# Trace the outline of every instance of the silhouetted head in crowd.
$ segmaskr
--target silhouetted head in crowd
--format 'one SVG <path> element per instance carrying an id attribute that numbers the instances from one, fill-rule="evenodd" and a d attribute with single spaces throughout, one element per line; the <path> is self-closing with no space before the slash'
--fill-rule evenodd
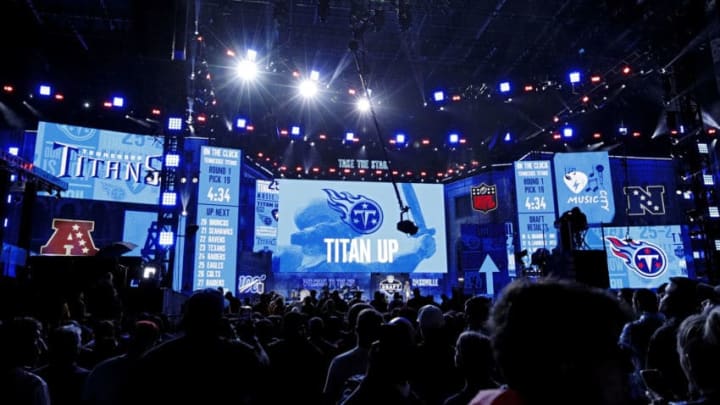
<path id="1" fill-rule="evenodd" d="M 160 329 L 156 323 L 150 320 L 140 320 L 135 323 L 129 340 L 128 353 L 131 356 L 138 356 L 154 346 L 160 340 Z"/>
<path id="2" fill-rule="evenodd" d="M 697 289 L 697 281 L 684 277 L 671 277 L 663 295 L 659 303 L 659 309 L 667 318 L 677 318 L 682 319 L 696 312 L 699 308 Z"/>
<path id="3" fill-rule="evenodd" d="M 289 340 L 301 340 L 307 338 L 307 323 L 305 315 L 299 312 L 295 312 L 291 311 L 286 313 L 283 317 L 283 338 Z"/>
<path id="4" fill-rule="evenodd" d="M 498 365 L 502 376 L 510 388 L 519 393 L 529 405 L 542 404 L 582 404 L 591 405 L 610 404 L 619 405 L 627 403 L 628 393 L 627 375 L 633 369 L 629 357 L 618 347 L 618 338 L 625 323 L 632 319 L 629 309 L 606 291 L 567 281 L 544 279 L 535 282 L 525 279 L 512 282 L 502 293 L 492 311 L 492 341 Z"/>
<path id="5" fill-rule="evenodd" d="M 365 348 L 370 348 L 371 344 L 379 338 L 380 329 L 384 322 L 382 314 L 378 311 L 372 308 L 363 309 L 358 315 L 355 329 L 358 341 L 358 346 Z"/>
<path id="6" fill-rule="evenodd" d="M 428 304 L 421 307 L 418 312 L 417 322 L 420 335 L 425 342 L 443 336 L 445 325 L 445 319 L 442 310 L 435 305 Z"/>
<path id="7" fill-rule="evenodd" d="M 659 309 L 658 306 L 658 298 L 656 293 L 649 289 L 645 288 L 640 288 L 633 291 L 632 301 L 632 305 L 633 309 L 637 314 L 648 313 L 657 313 Z"/>
<path id="8" fill-rule="evenodd" d="M 709 311 L 717 305 L 720 305 L 720 286 L 713 286 L 709 284 L 705 283 L 698 283 L 697 288 L 697 302 L 699 302 L 701 307 L 703 311 Z"/>
<path id="9" fill-rule="evenodd" d="M 368 365 L 367 377 L 376 378 L 390 384 L 403 382 L 408 380 L 410 373 L 410 367 L 414 352 L 415 344 L 415 330 L 411 322 L 405 318 L 400 317 L 396 317 L 386 324 L 381 326 L 379 333 L 379 339 L 372 344 Z"/>
<path id="10" fill-rule="evenodd" d="M 455 365 L 468 382 L 487 382 L 492 381 L 495 362 L 490 338 L 476 331 L 464 331 L 459 336 L 455 345 Z"/>
<path id="11" fill-rule="evenodd" d="M 49 357 L 49 361 L 51 365 L 63 366 L 75 364 L 79 355 L 81 347 L 81 331 L 80 327 L 74 324 L 68 324 L 56 328 L 51 331 L 48 341 Z"/>
<path id="12" fill-rule="evenodd" d="M 706 313 L 691 315 L 682 322 L 678 331 L 677 350 L 680 356 L 681 365 L 693 391 L 704 396 L 713 395 L 717 398 L 719 396 L 718 389 L 718 375 L 720 375 L 720 307 L 716 307 Z"/>
<path id="13" fill-rule="evenodd" d="M 42 332 L 42 324 L 36 319 L 29 317 L 20 317 L 4 321 L 0 326 L 0 369 L 19 367 L 32 367 L 36 365 L 42 350 L 43 345 L 41 340 Z"/>
<path id="14" fill-rule="evenodd" d="M 466 299 L 464 306 L 464 310 L 468 329 L 478 331 L 485 330 L 485 325 L 488 320 L 492 304 L 492 300 L 490 298 L 483 296 L 474 296 Z"/>
<path id="15" fill-rule="evenodd" d="M 215 337 L 219 335 L 222 324 L 221 322 L 224 310 L 224 298 L 218 290 L 214 289 L 205 289 L 194 292 L 185 303 L 182 321 L 182 326 L 188 336 L 210 336 Z"/>
<path id="16" fill-rule="evenodd" d="M 369 303 L 359 302 L 351 305 L 347 312 L 346 317 L 347 323 L 350 330 L 354 330 L 359 313 L 364 310 L 370 308 L 374 308 Z"/>

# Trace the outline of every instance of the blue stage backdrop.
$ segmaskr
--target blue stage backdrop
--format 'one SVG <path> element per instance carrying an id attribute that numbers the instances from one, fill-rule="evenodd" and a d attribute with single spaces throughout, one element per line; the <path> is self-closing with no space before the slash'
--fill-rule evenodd
<path id="1" fill-rule="evenodd" d="M 45 122 L 39 122 L 33 160 L 35 165 L 68 183 L 68 190 L 62 193 L 62 197 L 142 204 L 157 204 L 159 193 L 159 175 L 162 167 L 163 137 L 126 133 Z"/>
<path id="2" fill-rule="evenodd" d="M 280 179 L 279 184 L 281 194 L 279 205 L 278 240 L 277 252 L 273 257 L 273 269 L 280 272 L 365 272 L 446 273 L 447 261 L 443 197 L 443 186 L 438 184 L 398 184 L 401 196 L 410 209 L 406 219 L 412 219 L 420 230 L 412 237 L 397 230 L 396 225 L 400 219 L 400 208 L 391 183 L 382 183 Z"/>

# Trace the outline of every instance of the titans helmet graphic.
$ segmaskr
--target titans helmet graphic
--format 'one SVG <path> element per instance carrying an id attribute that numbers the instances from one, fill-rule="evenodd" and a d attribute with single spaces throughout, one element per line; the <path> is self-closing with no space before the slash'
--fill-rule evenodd
<path id="1" fill-rule="evenodd" d="M 329 189 L 323 189 L 328 196 L 328 205 L 340 214 L 341 219 L 355 231 L 361 234 L 370 234 L 376 232 L 381 226 L 383 222 L 383 213 L 379 204 L 363 195 L 359 195 L 355 196 L 348 192 L 340 192 Z"/>
<path id="2" fill-rule="evenodd" d="M 610 236 L 604 237 L 611 245 L 611 251 L 614 256 L 624 260 L 625 266 L 644 278 L 656 278 L 663 274 L 667 269 L 668 260 L 664 251 L 657 246 L 649 242 L 645 241 L 622 240 L 616 237 Z"/>

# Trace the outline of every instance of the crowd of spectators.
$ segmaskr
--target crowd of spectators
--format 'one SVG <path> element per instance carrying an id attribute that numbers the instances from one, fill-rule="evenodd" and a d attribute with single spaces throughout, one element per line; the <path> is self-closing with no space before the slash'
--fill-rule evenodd
<path id="1" fill-rule="evenodd" d="M 242 301 L 230 293 L 211 289 L 196 291 L 184 302 L 182 315 L 176 319 L 160 312 L 128 311 L 109 277 L 100 288 L 67 298 L 37 296 L 30 281 L 0 279 L 0 404 L 176 404 L 183 403 L 270 404 L 293 403 L 334 404 L 423 404 L 427 405 L 492 404 L 615 404 L 720 404 L 720 338 L 720 288 L 679 276 L 657 289 L 603 290 L 571 281 L 548 278 L 515 280 L 495 297 L 463 295 L 459 288 L 439 303 L 415 290 L 412 297 L 395 304 L 381 293 L 365 299 L 360 294 L 347 301 L 335 291 L 314 292 L 294 302 L 273 291 Z"/>

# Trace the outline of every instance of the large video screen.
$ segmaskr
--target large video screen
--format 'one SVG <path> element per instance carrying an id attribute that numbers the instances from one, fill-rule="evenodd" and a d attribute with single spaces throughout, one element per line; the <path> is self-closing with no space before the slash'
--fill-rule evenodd
<path id="1" fill-rule="evenodd" d="M 162 168 L 163 137 L 135 134 L 45 122 L 39 122 L 34 153 L 34 165 L 44 170 L 68 183 L 68 190 L 62 193 L 62 197 L 130 203 L 158 205 L 159 199 L 159 175 Z"/>
<path id="2" fill-rule="evenodd" d="M 403 219 L 413 220 L 419 231 L 413 235 L 401 232 L 396 228 L 400 218 L 400 207 L 392 185 L 387 183 L 279 179 L 280 190 L 277 249 L 273 256 L 273 270 L 281 272 L 346 272 L 445 273 L 447 269 L 444 198 L 442 184 L 398 184 L 398 191 L 409 211 Z"/>
<path id="3" fill-rule="evenodd" d="M 674 276 L 689 276 L 691 260 L 690 256 L 686 253 L 688 245 L 683 227 L 679 225 L 669 225 L 667 226 L 649 226 L 590 228 L 586 234 L 585 241 L 590 249 L 605 250 L 607 258 L 608 271 L 611 288 L 656 288 Z"/>

